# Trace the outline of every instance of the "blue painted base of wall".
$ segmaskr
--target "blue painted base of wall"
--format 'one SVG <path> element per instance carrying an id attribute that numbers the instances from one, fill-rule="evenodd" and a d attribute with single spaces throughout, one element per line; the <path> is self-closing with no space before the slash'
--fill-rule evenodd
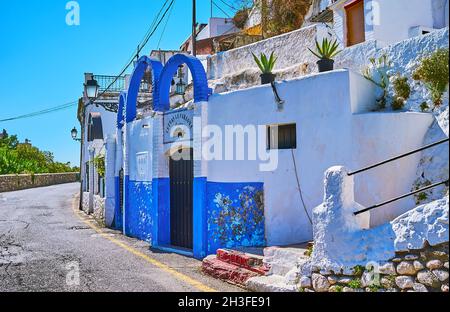
<path id="1" fill-rule="evenodd" d="M 266 245 L 265 234 L 264 201 L 264 183 L 226 183 L 208 182 L 206 178 L 194 178 L 194 195 L 193 210 L 194 218 L 193 231 L 194 243 L 193 254 L 195 258 L 201 259 L 211 254 L 215 254 L 218 249 L 223 248 L 250 247 L 262 247 Z M 155 179 L 151 182 L 143 182 L 129 181 L 129 177 L 125 177 L 125 201 L 123 225 L 125 235 L 149 242 L 154 247 L 171 245 L 170 228 L 170 178 Z M 122 214 L 118 203 L 117 205 L 115 226 L 120 229 L 122 220 Z M 117 177 L 116 184 L 117 195 L 119 181 Z"/>
<path id="2" fill-rule="evenodd" d="M 124 225 L 125 235 L 142 240 L 146 241 L 152 244 L 155 215 L 152 203 L 153 201 L 152 182 L 140 182 L 130 181 L 126 184 L 128 185 L 128 190 L 126 198 L 125 216 Z"/>
<path id="3" fill-rule="evenodd" d="M 224 248 L 247 247 L 266 247 L 265 230 L 264 203 L 264 187 L 263 183 L 220 183 L 208 182 L 206 199 L 207 205 L 207 229 L 206 234 L 208 239 L 207 244 L 207 254 L 215 254 L 217 249 Z"/>
<path id="4" fill-rule="evenodd" d="M 120 182 L 119 177 L 115 177 L 115 192 L 116 196 L 115 207 L 114 220 L 113 225 L 113 229 L 122 231 L 123 229 L 123 207 L 120 207 Z"/>

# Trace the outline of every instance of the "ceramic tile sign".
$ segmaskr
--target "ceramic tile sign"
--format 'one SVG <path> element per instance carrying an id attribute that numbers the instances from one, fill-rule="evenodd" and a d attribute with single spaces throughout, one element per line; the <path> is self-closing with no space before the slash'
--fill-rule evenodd
<path id="1" fill-rule="evenodd" d="M 177 110 L 179 111 L 170 112 L 164 115 L 164 142 L 165 144 L 184 141 L 192 141 L 193 124 L 193 120 L 194 110 Z"/>
<path id="2" fill-rule="evenodd" d="M 137 178 L 138 181 L 151 181 L 151 174 L 149 168 L 149 153 L 147 152 L 141 152 L 143 153 L 138 153 L 136 154 Z"/>

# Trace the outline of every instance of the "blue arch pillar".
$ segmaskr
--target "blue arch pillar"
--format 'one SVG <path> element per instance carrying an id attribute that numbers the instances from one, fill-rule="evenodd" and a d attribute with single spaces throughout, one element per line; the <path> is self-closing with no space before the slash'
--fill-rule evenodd
<path id="1" fill-rule="evenodd" d="M 158 98 L 159 81 L 163 65 L 159 61 L 143 55 L 138 61 L 131 76 L 126 96 L 124 112 L 124 149 L 124 189 L 123 226 L 123 231 L 126 235 L 130 233 L 132 220 L 127 220 L 127 214 L 137 207 L 131 207 L 132 182 L 130 181 L 129 162 L 129 157 L 133 156 L 129 154 L 130 149 L 129 143 L 128 132 L 127 130 L 131 123 L 136 119 L 137 111 L 137 100 L 142 80 L 147 69 L 152 69 L 153 99 L 154 106 L 158 106 Z"/>

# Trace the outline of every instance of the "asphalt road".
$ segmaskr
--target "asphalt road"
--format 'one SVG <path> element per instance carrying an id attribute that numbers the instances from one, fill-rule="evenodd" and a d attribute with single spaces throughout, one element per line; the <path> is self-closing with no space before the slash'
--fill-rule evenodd
<path id="1" fill-rule="evenodd" d="M 92 228 L 93 221 L 74 209 L 74 196 L 79 190 L 79 184 L 66 184 L 57 186 L 0 194 L 0 292 L 27 291 L 38 292 L 44 291 L 55 292 L 167 292 L 191 292 L 216 290 L 222 292 L 243 290 L 204 275 L 200 271 L 200 261 L 175 254 L 151 251 L 147 243 L 125 237 L 117 232 L 105 229 Z"/>

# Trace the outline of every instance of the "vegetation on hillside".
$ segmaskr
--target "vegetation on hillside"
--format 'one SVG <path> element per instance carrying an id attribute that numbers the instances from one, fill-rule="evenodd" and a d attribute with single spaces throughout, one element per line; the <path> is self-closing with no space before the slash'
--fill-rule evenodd
<path id="1" fill-rule="evenodd" d="M 0 135 L 0 174 L 27 174 L 50 173 L 55 173 L 74 172 L 79 171 L 79 168 L 70 166 L 70 163 L 62 163 L 55 161 L 53 154 L 47 151 L 41 151 L 35 147 L 27 140 L 23 143 L 20 143 L 16 135 L 10 135 L 4 130 Z"/>

